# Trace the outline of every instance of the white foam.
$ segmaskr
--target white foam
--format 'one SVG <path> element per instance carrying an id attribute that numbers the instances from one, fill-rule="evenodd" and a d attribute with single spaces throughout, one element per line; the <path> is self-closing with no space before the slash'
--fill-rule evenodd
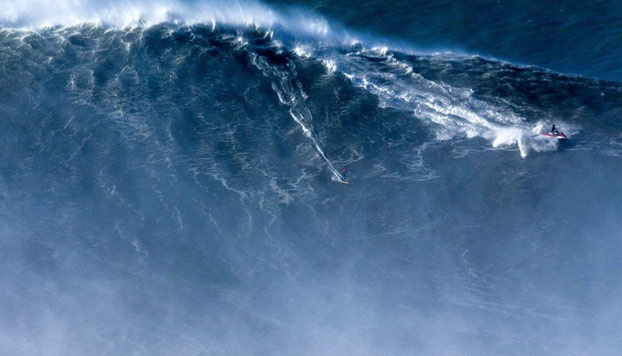
<path id="1" fill-rule="evenodd" d="M 377 46 L 372 48 L 372 51 L 376 53 L 377 55 L 384 56 L 386 55 L 388 51 L 388 47 L 384 46 Z"/>
<path id="2" fill-rule="evenodd" d="M 332 74 L 336 72 L 337 68 L 337 66 L 334 60 L 332 60 L 322 59 L 321 62 L 324 66 L 329 74 Z"/>
<path id="3" fill-rule="evenodd" d="M 331 33 L 331 29 L 326 20 L 319 16 L 297 10 L 290 10 L 286 12 L 278 12 L 259 2 L 251 0 L 226 1 L 220 0 L 205 2 L 190 2 L 178 0 L 162 0 L 150 1 L 146 0 L 128 1 L 64 0 L 48 1 L 42 0 L 8 1 L 2 0 L 0 15 L 0 26 L 7 28 L 26 29 L 38 29 L 55 26 L 69 27 L 87 23 L 115 28 L 132 28 L 138 26 L 147 27 L 164 22 L 190 24 L 210 24 L 213 30 L 220 24 L 239 26 L 253 25 L 268 29 L 276 25 L 292 32 L 319 37 L 328 37 Z"/>
<path id="4" fill-rule="evenodd" d="M 123 28 L 138 25 L 151 25 L 167 21 L 182 21 L 188 23 L 196 23 L 221 22 L 239 25 L 254 23 L 268 26 L 277 21 L 277 15 L 270 9 L 256 2 L 223 2 L 197 3 L 191 4 L 173 0 L 161 1 L 135 1 L 131 2 L 121 1 L 67 0 L 48 1 L 38 0 L 27 0 L 5 4 L 0 15 L 0 23 L 7 26 L 14 25 L 25 27 L 30 26 L 36 28 L 56 25 L 67 26 L 78 25 L 84 23 L 94 23 Z"/>
<path id="5" fill-rule="evenodd" d="M 519 149 L 520 153 L 523 158 L 527 157 L 530 148 L 527 137 L 524 130 L 519 128 L 511 127 L 505 128 L 500 128 L 493 130 L 488 134 L 489 138 L 492 138 L 493 144 L 492 142 L 493 147 L 511 146 L 516 145 Z"/>
<path id="6" fill-rule="evenodd" d="M 303 45 L 296 45 L 294 48 L 294 53 L 299 57 L 304 58 L 308 58 L 311 56 L 311 52 L 309 46 Z"/>

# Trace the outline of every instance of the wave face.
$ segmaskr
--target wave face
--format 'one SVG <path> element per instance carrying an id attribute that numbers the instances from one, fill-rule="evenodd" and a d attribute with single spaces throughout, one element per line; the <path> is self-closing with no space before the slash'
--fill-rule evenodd
<path id="1" fill-rule="evenodd" d="M 267 20 L 251 21 L 228 7 L 219 7 L 220 15 L 187 22 L 169 10 L 153 15 L 153 25 L 142 13 L 129 22 L 102 21 L 22 29 L 36 20 L 19 9 L 5 12 L 0 44 L 0 353 L 14 355 L 123 354 L 146 355 L 298 355 L 461 354 L 615 355 L 620 348 L 622 202 L 622 84 L 579 77 L 472 56 L 416 53 L 374 45 L 301 10 L 279 13 L 258 5 Z M 553 122 L 572 139 L 567 142 L 551 142 L 538 134 Z"/>

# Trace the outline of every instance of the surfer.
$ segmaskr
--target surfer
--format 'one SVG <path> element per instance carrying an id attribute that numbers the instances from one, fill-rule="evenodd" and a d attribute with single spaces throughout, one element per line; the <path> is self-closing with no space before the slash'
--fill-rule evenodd
<path id="1" fill-rule="evenodd" d="M 343 180 L 347 180 L 347 175 L 348 171 L 347 167 L 344 167 L 341 172 L 341 173 Z"/>
<path id="2" fill-rule="evenodd" d="M 559 133 L 559 132 L 556 127 L 554 123 L 552 126 L 551 133 L 554 135 L 558 135 Z"/>

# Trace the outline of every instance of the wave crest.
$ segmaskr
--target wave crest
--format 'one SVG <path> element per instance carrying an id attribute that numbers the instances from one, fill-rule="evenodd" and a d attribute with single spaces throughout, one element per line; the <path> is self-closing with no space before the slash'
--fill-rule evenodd
<path id="1" fill-rule="evenodd" d="M 86 23 L 93 23 L 116 28 L 143 26 L 147 27 L 164 22 L 189 24 L 189 25 L 202 23 L 215 25 L 217 23 L 236 26 L 243 25 L 254 25 L 269 28 L 273 26 L 283 27 L 293 32 L 316 36 L 328 36 L 331 32 L 327 21 L 319 16 L 296 9 L 290 9 L 285 13 L 281 13 L 263 4 L 253 1 L 211 1 L 207 3 L 182 2 L 170 0 L 164 1 L 139 1 L 127 2 L 72 0 L 62 0 L 51 2 L 39 0 L 6 3 L 0 15 L 0 23 L 3 27 L 35 29 L 56 26 L 74 26 Z"/>

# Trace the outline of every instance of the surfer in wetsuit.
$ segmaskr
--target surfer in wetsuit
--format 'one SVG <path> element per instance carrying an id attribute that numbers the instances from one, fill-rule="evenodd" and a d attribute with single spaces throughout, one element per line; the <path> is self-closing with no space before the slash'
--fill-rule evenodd
<path id="1" fill-rule="evenodd" d="M 344 167 L 341 172 L 341 173 L 343 180 L 346 180 L 347 178 L 348 169 L 345 167 Z"/>
<path id="2" fill-rule="evenodd" d="M 554 135 L 558 135 L 559 133 L 559 132 L 554 124 L 552 126 L 551 133 Z"/>

